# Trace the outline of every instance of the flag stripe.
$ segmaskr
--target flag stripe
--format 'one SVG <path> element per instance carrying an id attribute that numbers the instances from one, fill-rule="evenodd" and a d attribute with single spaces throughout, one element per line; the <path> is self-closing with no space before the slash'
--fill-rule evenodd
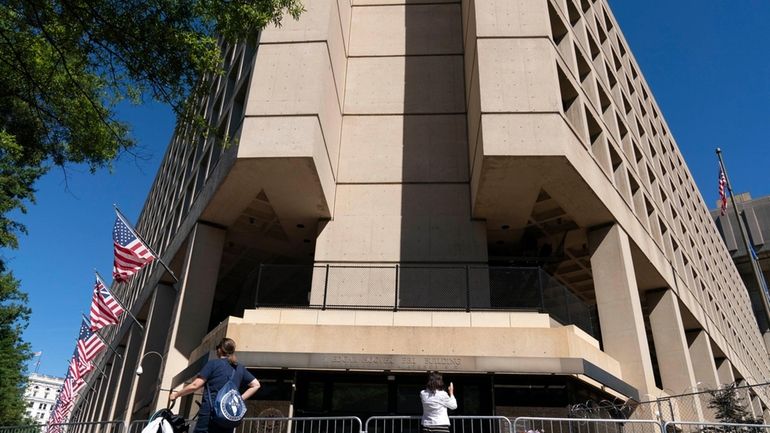
<path id="1" fill-rule="evenodd" d="M 106 326 L 119 323 L 119 317 L 125 311 L 122 307 L 111 294 L 98 277 L 97 277 L 92 298 L 90 313 L 91 330 L 95 331 Z"/>
<path id="2" fill-rule="evenodd" d="M 91 325 L 84 320 L 82 321 L 80 335 L 77 342 L 78 355 L 82 362 L 91 362 L 106 346 L 100 337 L 91 330 Z"/>
<path id="3" fill-rule="evenodd" d="M 726 182 L 726 176 L 723 169 L 720 167 L 719 177 L 718 184 L 718 190 L 720 202 L 721 203 L 720 210 L 720 215 L 724 216 L 726 212 L 727 206 L 727 199 L 725 191 Z"/>
<path id="4" fill-rule="evenodd" d="M 144 266 L 151 262 L 156 258 L 148 246 L 141 241 L 139 237 L 125 220 L 118 213 L 113 230 L 114 252 L 113 277 L 117 281 L 125 282 L 129 279 Z"/>

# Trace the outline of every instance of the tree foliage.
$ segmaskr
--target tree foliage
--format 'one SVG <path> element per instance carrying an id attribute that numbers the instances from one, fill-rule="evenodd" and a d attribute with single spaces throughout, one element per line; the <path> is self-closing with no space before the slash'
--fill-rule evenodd
<path id="1" fill-rule="evenodd" d="M 709 392 L 710 396 L 708 407 L 714 411 L 715 418 L 722 423 L 749 424 L 761 424 L 762 420 L 753 417 L 742 403 L 738 391 L 736 383 L 734 383 Z M 719 429 L 704 429 L 704 431 L 737 432 L 747 432 L 751 433 L 754 430 L 750 428 L 728 427 L 724 427 Z"/>
<path id="2" fill-rule="evenodd" d="M 198 94 L 208 92 L 206 78 L 221 73 L 221 48 L 225 42 L 254 38 L 259 30 L 269 24 L 280 25 L 283 15 L 297 18 L 303 10 L 300 0 L 1 0 L 0 5 L 0 248 L 15 248 L 24 227 L 10 216 L 13 211 L 25 211 L 25 205 L 34 200 L 34 184 L 49 168 L 73 163 L 87 165 L 92 171 L 109 165 L 118 156 L 135 148 L 128 125 L 120 120 L 115 112 L 117 104 L 127 99 L 138 103 L 146 96 L 170 105 L 178 115 L 195 116 L 187 106 Z M 20 389 L 23 362 L 29 351 L 19 337 L 29 315 L 25 296 L 19 289 L 19 283 L 6 269 L 0 257 L 0 299 L 3 314 L 0 324 L 0 365 L 3 388 L 0 393 L 0 425 L 19 415 L 10 391 Z"/>
<path id="3" fill-rule="evenodd" d="M 30 314 L 30 310 L 27 306 L 27 296 L 19 290 L 19 283 L 10 272 L 3 272 L 0 276 L 0 378 L 0 397 L 0 425 L 18 425 L 22 423 L 25 409 L 22 397 L 26 379 L 22 366 L 31 358 L 30 346 L 22 340 L 21 336 Z"/>
<path id="4" fill-rule="evenodd" d="M 1 197 L 0 212 L 5 217 L 8 207 L 24 210 L 19 204 L 34 197 L 33 182 L 51 166 L 83 162 L 93 170 L 107 165 L 122 152 L 130 151 L 135 145 L 127 125 L 116 116 L 115 105 L 127 98 L 137 102 L 144 94 L 172 106 L 178 115 L 188 113 L 187 104 L 195 90 L 208 91 L 202 78 L 221 72 L 221 42 L 241 40 L 256 36 L 257 31 L 269 24 L 280 24 L 285 13 L 297 18 L 303 9 L 300 0 L 5 0 L 0 3 L 0 156 L 2 168 L 13 167 L 20 172 L 3 172 Z M 1 221 L 0 246 L 15 246 L 15 235 L 22 227 L 11 221 Z"/>

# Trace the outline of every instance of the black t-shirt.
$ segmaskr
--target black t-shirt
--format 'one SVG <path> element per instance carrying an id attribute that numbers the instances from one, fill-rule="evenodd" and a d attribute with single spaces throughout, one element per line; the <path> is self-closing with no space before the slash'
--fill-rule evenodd
<path id="1" fill-rule="evenodd" d="M 203 405 L 208 405 L 210 392 L 211 399 L 215 399 L 217 393 L 226 383 L 230 378 L 231 374 L 233 377 L 232 382 L 240 389 L 244 388 L 256 378 L 245 368 L 236 364 L 234 367 L 227 359 L 221 358 L 208 361 L 198 375 L 198 377 L 203 378 L 206 382 L 202 402 Z M 236 374 L 233 374 L 234 369 Z"/>

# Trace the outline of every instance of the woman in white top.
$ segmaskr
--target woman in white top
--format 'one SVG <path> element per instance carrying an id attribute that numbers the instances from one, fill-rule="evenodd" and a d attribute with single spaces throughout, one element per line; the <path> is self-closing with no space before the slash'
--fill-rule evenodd
<path id="1" fill-rule="evenodd" d="M 448 433 L 450 424 L 447 412 L 447 408 L 453 410 L 457 408 L 457 402 L 454 396 L 454 388 L 452 383 L 450 382 L 447 392 L 443 390 L 444 386 L 442 375 L 437 372 L 430 372 L 425 390 L 421 390 L 420 395 L 423 409 L 422 424 L 424 433 Z"/>

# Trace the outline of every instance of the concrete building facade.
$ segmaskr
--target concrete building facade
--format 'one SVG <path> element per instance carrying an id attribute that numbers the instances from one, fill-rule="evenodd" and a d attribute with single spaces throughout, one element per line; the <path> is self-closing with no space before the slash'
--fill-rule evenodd
<path id="1" fill-rule="evenodd" d="M 54 405 L 56 401 L 64 381 L 62 378 L 33 373 L 29 375 L 26 388 L 24 394 L 24 400 L 26 404 L 25 413 L 27 418 L 36 424 L 45 424 L 50 417 Z"/>
<path id="2" fill-rule="evenodd" d="M 759 328 L 765 338 L 766 345 L 770 347 L 770 322 L 765 308 L 761 290 L 752 267 L 750 256 L 745 247 L 742 239 L 742 235 L 733 206 L 729 206 L 723 216 L 719 208 L 711 211 L 712 216 L 740 274 L 749 292 L 752 305 Z M 749 193 L 742 193 L 735 196 L 736 205 L 739 209 L 751 246 L 754 250 L 763 277 L 766 283 L 770 277 L 770 245 L 764 240 L 770 237 L 770 197 L 762 197 L 754 200 Z"/>
<path id="3" fill-rule="evenodd" d="M 100 363 L 107 375 L 93 379 L 92 392 L 81 400 L 74 419 L 142 419 L 166 402 L 169 391 L 192 379 L 224 335 L 237 340 L 239 358 L 265 385 L 250 403 L 252 416 L 267 413 L 310 415 L 420 413 L 418 395 L 426 370 L 442 370 L 457 384 L 462 414 L 563 415 L 569 403 L 591 399 L 647 399 L 742 381 L 758 384 L 770 376 L 770 365 L 760 332 L 753 322 L 733 320 L 751 313 L 750 299 L 606 0 L 306 0 L 303 17 L 263 31 L 251 41 L 226 48 L 225 72 L 200 104 L 200 111 L 229 143 L 179 124 L 136 226 L 180 278 L 177 283 L 156 262 L 116 292 L 144 324 L 145 332 L 127 320 L 109 336 L 120 358 L 107 351 Z M 753 397 L 757 413 L 770 405 L 770 396 L 759 390 Z M 194 396 L 181 404 L 182 413 L 195 413 Z M 695 414 L 710 416 L 698 405 Z"/>

